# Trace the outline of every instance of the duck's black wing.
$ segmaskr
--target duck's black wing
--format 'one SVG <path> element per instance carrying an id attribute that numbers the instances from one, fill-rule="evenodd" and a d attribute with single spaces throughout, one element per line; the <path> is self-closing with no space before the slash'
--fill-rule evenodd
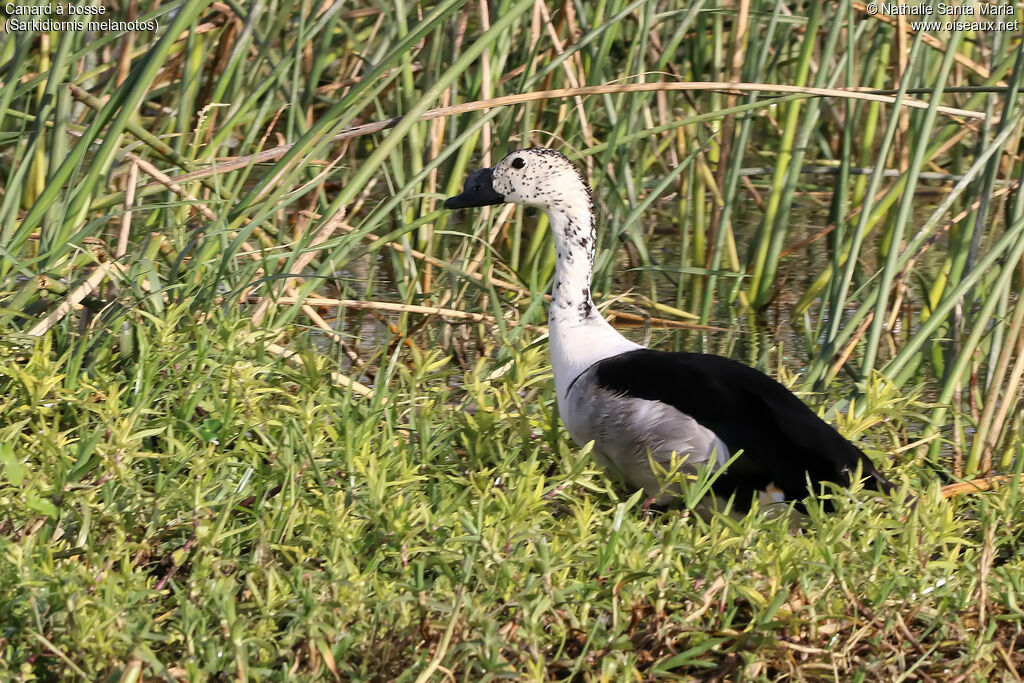
<path id="1" fill-rule="evenodd" d="M 745 507 L 755 492 L 774 484 L 790 501 L 808 496 L 808 479 L 814 488 L 819 482 L 832 482 L 847 486 L 859 466 L 866 488 L 888 490 L 893 487 L 860 450 L 819 417 L 787 388 L 761 372 L 733 360 L 713 355 L 639 349 L 600 361 L 595 368 L 599 386 L 623 395 L 667 403 L 716 433 L 733 454 L 742 449 L 742 453 L 712 486 L 715 493 L 724 497 L 735 494 L 737 506 Z"/>

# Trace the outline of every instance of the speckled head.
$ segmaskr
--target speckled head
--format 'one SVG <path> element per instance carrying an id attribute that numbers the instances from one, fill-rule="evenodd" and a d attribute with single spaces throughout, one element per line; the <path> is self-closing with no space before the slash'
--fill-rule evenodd
<path id="1" fill-rule="evenodd" d="M 455 209 L 502 203 L 518 203 L 539 207 L 548 215 L 556 253 L 556 263 L 552 305 L 549 311 L 549 325 L 575 321 L 601 321 L 595 324 L 606 325 L 594 307 L 590 293 L 590 280 L 596 246 L 594 219 L 590 187 L 576 167 L 560 152 L 545 148 L 531 148 L 513 152 L 493 167 L 476 171 L 467 178 L 463 192 L 446 200 L 444 208 Z"/>
<path id="2" fill-rule="evenodd" d="M 492 168 L 479 170 L 468 177 L 463 192 L 446 200 L 444 208 L 455 209 L 501 203 L 519 203 L 556 211 L 591 210 L 591 199 L 589 187 L 575 166 L 561 152 L 546 148 L 530 148 L 511 153 Z"/>

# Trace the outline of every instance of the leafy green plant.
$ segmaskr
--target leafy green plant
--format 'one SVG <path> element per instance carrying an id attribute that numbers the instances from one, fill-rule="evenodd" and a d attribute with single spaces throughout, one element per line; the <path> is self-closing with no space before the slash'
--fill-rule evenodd
<path id="1" fill-rule="evenodd" d="M 846 0 L 830 4 L 601 2 L 390 3 L 240 5 L 187 0 L 108 8 L 109 19 L 159 21 L 158 32 L 11 32 L 0 44 L 0 541 L 0 665 L 8 678 L 315 678 L 374 679 L 701 675 L 748 678 L 945 676 L 953 670 L 988 679 L 1020 669 L 1020 494 L 1016 483 L 945 501 L 939 484 L 987 473 L 1021 474 L 1022 319 L 1021 44 L 1008 33 L 922 33 Z M 544 300 L 555 262 L 544 221 L 504 207 L 457 220 L 439 208 L 470 171 L 524 145 L 555 145 L 574 157 L 594 187 L 601 228 L 594 288 L 607 315 L 653 346 L 711 351 L 744 359 L 795 387 L 902 483 L 893 501 L 837 491 L 833 516 L 811 503 L 807 518 L 692 513 L 703 483 L 683 481 L 688 506 L 658 514 L 620 492 L 560 430 L 545 359 Z"/>

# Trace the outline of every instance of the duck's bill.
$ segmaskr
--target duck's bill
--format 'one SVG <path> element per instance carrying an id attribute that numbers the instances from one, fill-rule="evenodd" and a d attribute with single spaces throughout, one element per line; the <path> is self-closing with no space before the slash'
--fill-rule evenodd
<path id="1" fill-rule="evenodd" d="M 457 209 L 486 206 L 504 203 L 504 197 L 493 189 L 493 172 L 491 168 L 483 168 L 469 175 L 465 182 L 463 192 L 458 195 L 447 198 L 444 204 L 445 209 Z"/>

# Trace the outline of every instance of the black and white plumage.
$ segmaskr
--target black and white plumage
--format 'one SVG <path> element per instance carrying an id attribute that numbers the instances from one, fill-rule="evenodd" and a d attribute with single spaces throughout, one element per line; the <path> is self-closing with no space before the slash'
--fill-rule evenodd
<path id="1" fill-rule="evenodd" d="M 520 203 L 539 207 L 548 214 L 556 250 L 556 269 L 548 318 L 551 356 L 559 413 L 571 437 L 581 446 L 593 440 L 595 459 L 615 477 L 664 504 L 674 495 L 660 479 L 657 470 L 669 470 L 673 454 L 683 460 L 683 470 L 691 473 L 708 461 L 724 466 L 736 452 L 743 451 L 716 480 L 712 487 L 716 497 L 734 497 L 736 509 L 746 510 L 755 494 L 768 501 L 800 500 L 825 481 L 847 486 L 859 470 L 867 488 L 886 491 L 893 487 L 862 452 L 817 415 L 784 386 L 759 371 L 723 357 L 694 353 L 662 352 L 645 348 L 621 336 L 598 312 L 591 298 L 590 285 L 596 244 L 591 189 L 567 157 L 552 149 L 534 148 L 511 153 L 494 167 L 482 169 L 468 176 L 462 194 L 446 199 L 445 208 L 456 209 L 504 203 Z"/>

